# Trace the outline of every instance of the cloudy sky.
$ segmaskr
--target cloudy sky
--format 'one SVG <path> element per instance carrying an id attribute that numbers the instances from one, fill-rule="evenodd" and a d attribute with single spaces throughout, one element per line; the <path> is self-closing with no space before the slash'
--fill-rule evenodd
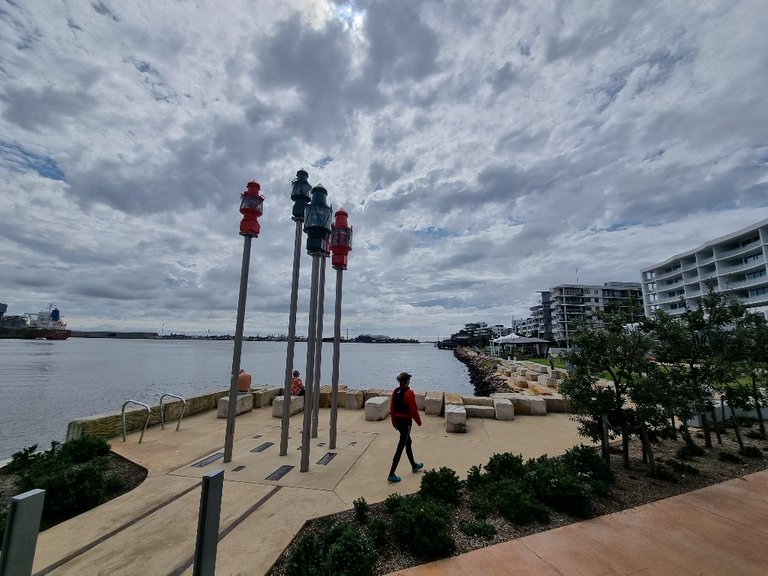
<path id="1" fill-rule="evenodd" d="M 639 281 L 641 268 L 768 217 L 768 9 L 764 1 L 543 1 L 287 0 L 178 2 L 55 0 L 0 1 L 0 298 L 12 313 L 34 312 L 54 301 L 72 328 L 227 333 L 234 333 L 243 240 L 238 234 L 240 194 L 252 178 L 260 182 L 265 201 L 261 235 L 253 243 L 245 333 L 287 333 L 294 232 L 289 195 L 296 170 L 307 169 L 311 184 L 323 183 L 334 209 L 346 208 L 355 233 L 344 281 L 343 330 L 427 339 L 447 335 L 474 321 L 509 324 L 528 315 L 539 291 L 565 282 Z M 306 333 L 311 258 L 303 251 L 298 333 Z M 332 331 L 335 272 L 328 265 L 325 332 Z"/>

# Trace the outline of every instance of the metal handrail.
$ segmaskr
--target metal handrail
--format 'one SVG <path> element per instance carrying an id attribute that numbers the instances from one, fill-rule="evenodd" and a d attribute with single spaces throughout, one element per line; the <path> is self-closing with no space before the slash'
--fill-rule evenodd
<path id="1" fill-rule="evenodd" d="M 180 424 L 186 409 L 186 400 L 182 397 L 174 394 L 168 393 L 164 393 L 160 398 L 160 409 L 159 407 L 161 428 L 164 429 L 164 421 L 163 402 L 163 398 L 167 396 L 175 398 L 181 401 L 183 405 L 176 428 L 176 432 L 179 430 Z"/>
<path id="2" fill-rule="evenodd" d="M 147 412 L 147 418 L 146 420 L 140 436 L 139 443 L 141 443 L 143 436 L 148 424 L 150 419 L 151 413 L 150 407 L 146 404 L 133 400 L 128 399 L 122 406 L 121 415 L 121 422 L 123 441 L 124 443 L 126 440 L 125 413 L 125 408 L 128 404 L 132 403 L 143 407 Z"/>

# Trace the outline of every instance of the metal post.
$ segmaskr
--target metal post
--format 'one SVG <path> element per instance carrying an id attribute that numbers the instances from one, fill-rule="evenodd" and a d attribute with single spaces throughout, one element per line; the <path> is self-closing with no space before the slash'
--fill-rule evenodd
<path id="1" fill-rule="evenodd" d="M 318 305 L 317 318 L 317 332 L 315 350 L 315 359 L 313 383 L 314 383 L 314 390 L 312 406 L 312 438 L 318 438 L 319 404 L 320 388 L 322 357 L 322 344 L 324 313 L 325 277 L 327 256 L 321 256 L 321 266 L 319 282 L 319 288 L 317 296 Z"/>
<path id="2" fill-rule="evenodd" d="M 331 405 L 330 419 L 329 448 L 336 449 L 338 396 L 339 374 L 340 346 L 341 318 L 342 285 L 343 279 L 343 268 L 337 268 L 336 283 L 335 313 L 334 320 L 334 338 L 332 380 Z"/>
<path id="3" fill-rule="evenodd" d="M 294 356 L 299 277 L 302 229 L 302 220 L 296 220 L 294 250 L 293 270 L 290 305 L 286 363 L 283 396 L 284 396 L 279 455 L 286 456 L 288 449 L 289 426 L 290 416 L 290 396 Z"/>
<path id="4" fill-rule="evenodd" d="M 45 490 L 34 489 L 22 494 L 12 497 L 3 540 L 2 554 L 0 554 L 0 576 L 26 576 L 31 575 L 45 496 Z"/>
<path id="5" fill-rule="evenodd" d="M 307 361 L 305 390 L 301 450 L 301 457 L 300 472 L 306 472 L 309 468 L 311 419 L 313 394 L 314 354 L 316 330 L 317 308 L 317 292 L 319 277 L 319 266 L 320 254 L 313 254 L 312 259 L 312 267 L 310 291 L 310 304 L 307 346 Z"/>
<path id="6" fill-rule="evenodd" d="M 194 560 L 193 576 L 215 576 L 215 570 L 219 530 L 224 471 L 220 469 L 209 472 L 203 477 Z"/>
<path id="7" fill-rule="evenodd" d="M 224 454 L 223 462 L 227 463 L 231 461 L 234 441 L 237 394 L 237 382 L 239 375 L 241 357 L 248 278 L 252 236 L 245 235 L 244 239 L 243 258 L 242 263 L 237 315 L 233 357 L 229 396 Z"/>

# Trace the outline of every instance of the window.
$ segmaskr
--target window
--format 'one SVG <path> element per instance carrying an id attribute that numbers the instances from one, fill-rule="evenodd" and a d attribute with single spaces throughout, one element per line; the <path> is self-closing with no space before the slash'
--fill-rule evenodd
<path id="1" fill-rule="evenodd" d="M 748 273 L 746 275 L 746 280 L 751 280 L 759 278 L 766 275 L 766 271 L 765 269 L 754 272 Z"/>
<path id="2" fill-rule="evenodd" d="M 763 295 L 768 294 L 768 287 L 762 287 L 764 288 L 750 289 L 749 291 L 749 295 L 750 297 L 754 297 Z"/>

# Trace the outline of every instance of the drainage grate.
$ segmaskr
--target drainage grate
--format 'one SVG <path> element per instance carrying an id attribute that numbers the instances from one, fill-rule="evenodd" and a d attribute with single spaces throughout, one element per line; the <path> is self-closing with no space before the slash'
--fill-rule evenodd
<path id="1" fill-rule="evenodd" d="M 265 480 L 272 481 L 278 481 L 295 467 L 291 465 L 282 465 L 276 470 L 271 474 L 265 478 Z"/>
<path id="2" fill-rule="evenodd" d="M 238 472 L 245 468 L 245 466 L 244 465 L 240 465 L 236 467 L 231 471 L 235 472 Z"/>
<path id="3" fill-rule="evenodd" d="M 327 465 L 336 455 L 336 453 L 330 453 L 330 452 L 326 454 L 317 462 L 317 464 L 322 465 Z"/>
<path id="4" fill-rule="evenodd" d="M 191 466 L 196 467 L 202 468 L 224 457 L 224 453 L 220 452 L 207 457 Z"/>
<path id="5" fill-rule="evenodd" d="M 274 442 L 264 442 L 264 443 L 251 450 L 251 452 L 261 452 L 265 450 L 274 445 Z"/>

